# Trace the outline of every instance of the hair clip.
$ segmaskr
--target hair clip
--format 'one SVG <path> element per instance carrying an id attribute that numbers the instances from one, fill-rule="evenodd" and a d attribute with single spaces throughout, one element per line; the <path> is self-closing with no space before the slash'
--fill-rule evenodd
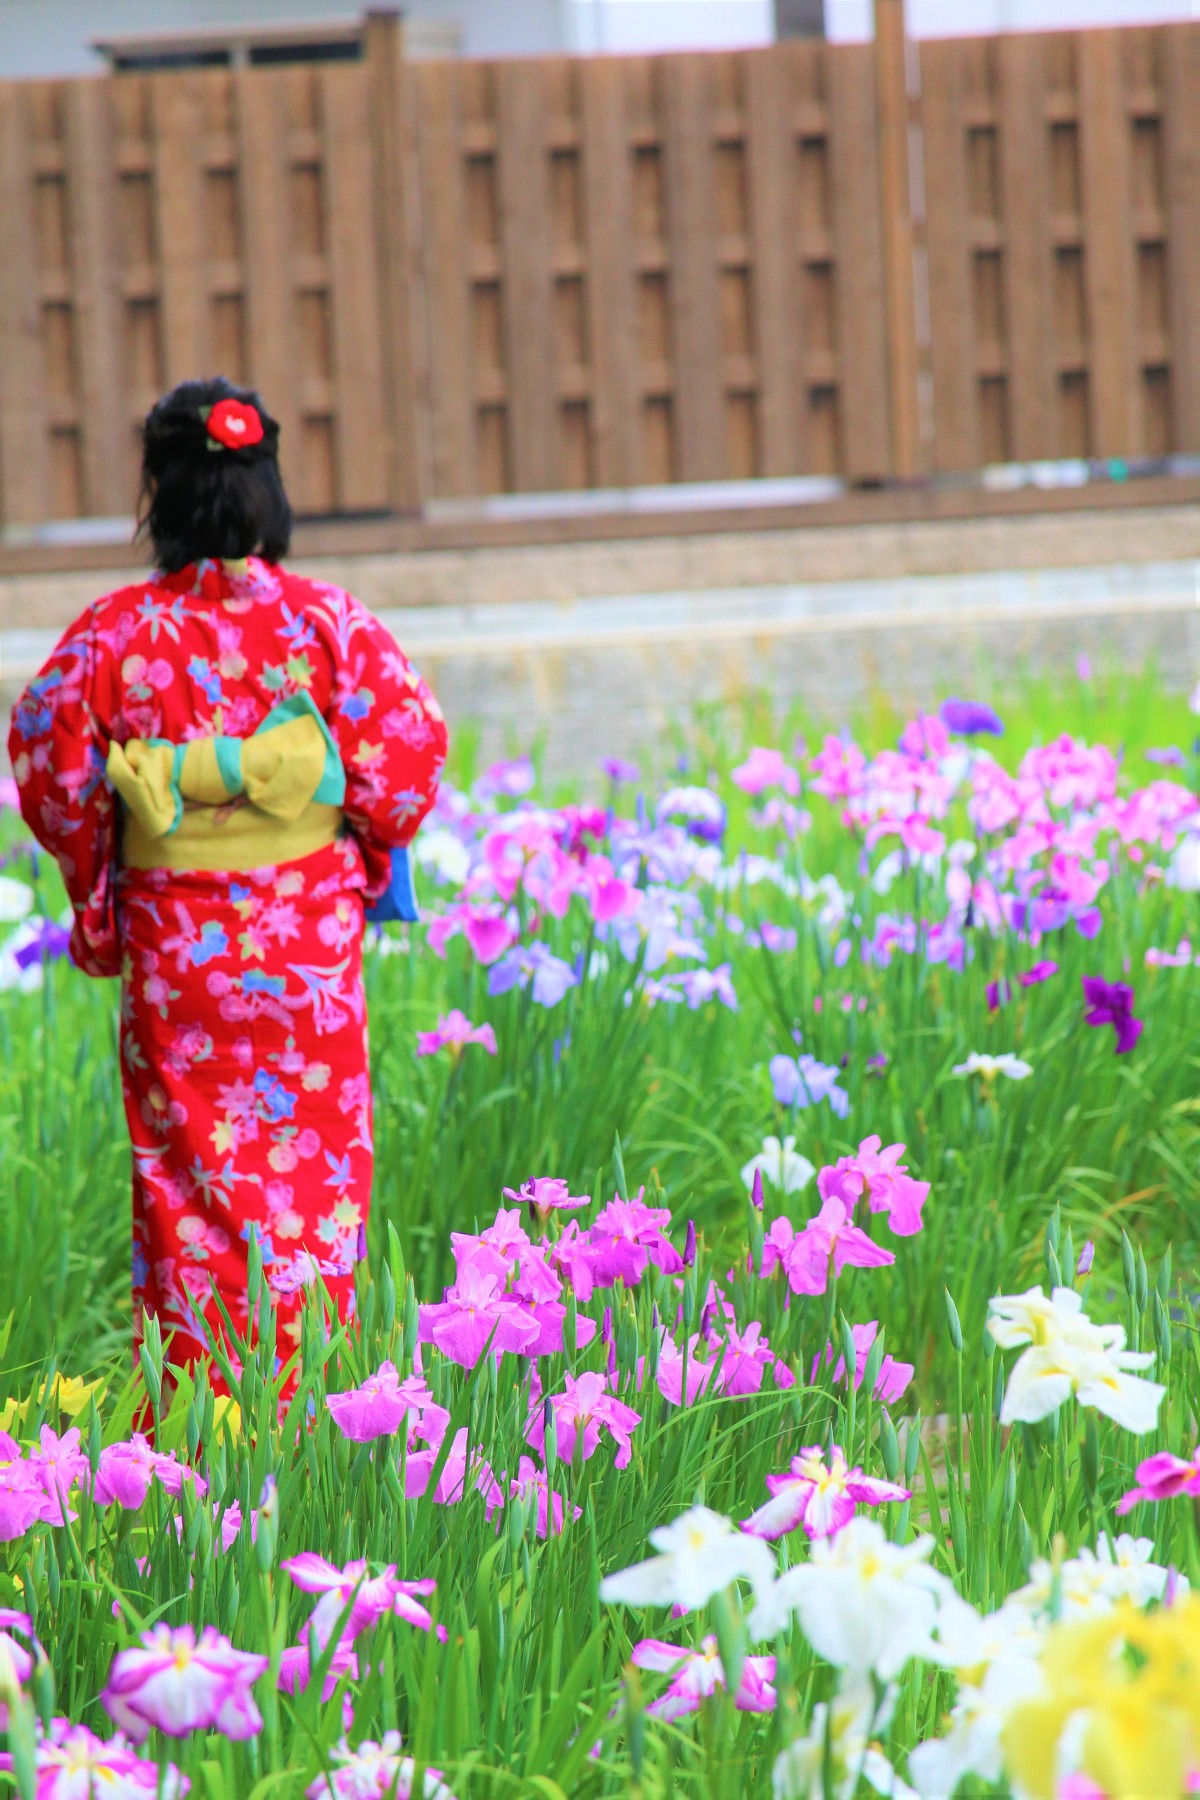
<path id="1" fill-rule="evenodd" d="M 261 442 L 264 436 L 264 429 L 260 415 L 255 407 L 227 397 L 219 401 L 210 408 L 200 408 L 200 414 L 208 433 L 208 449 L 213 450 L 246 448 Z"/>

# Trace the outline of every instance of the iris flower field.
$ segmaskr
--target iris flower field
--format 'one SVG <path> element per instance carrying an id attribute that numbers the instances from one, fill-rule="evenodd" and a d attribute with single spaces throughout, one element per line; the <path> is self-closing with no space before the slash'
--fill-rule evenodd
<path id="1" fill-rule="evenodd" d="M 755 713 L 694 718 L 655 768 L 615 759 L 566 788 L 523 757 L 478 769 L 465 749 L 416 847 L 422 923 L 367 933 L 377 1168 L 355 1323 L 330 1327 L 315 1253 L 302 1346 L 277 1345 L 261 1270 L 289 1247 L 286 1205 L 251 1255 L 252 1342 L 238 1319 L 198 1379 L 175 1370 L 153 1325 L 135 1368 L 129 1352 L 129 1156 L 116 1069 L 116 986 L 85 981 L 65 962 L 61 888 L 10 810 L 0 821 L 0 1713 L 7 1784 L 25 1800 L 434 1797 L 450 1800 L 1009 1794 L 1080 1800 L 1186 1793 L 1200 1786 L 1200 700 L 1082 673 L 1079 680 L 897 718 L 882 704 L 855 731 Z"/>

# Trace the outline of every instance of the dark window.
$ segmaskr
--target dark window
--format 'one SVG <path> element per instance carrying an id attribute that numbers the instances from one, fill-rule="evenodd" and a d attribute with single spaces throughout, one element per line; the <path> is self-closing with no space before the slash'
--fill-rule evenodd
<path id="1" fill-rule="evenodd" d="M 213 47 L 201 49 L 114 51 L 111 58 L 112 66 L 119 72 L 144 72 L 203 67 L 228 67 L 232 61 L 228 48 Z"/>
<path id="2" fill-rule="evenodd" d="M 340 40 L 282 42 L 273 44 L 251 45 L 248 54 L 249 63 L 256 66 L 303 63 L 356 61 L 362 58 L 362 42 L 359 37 Z"/>

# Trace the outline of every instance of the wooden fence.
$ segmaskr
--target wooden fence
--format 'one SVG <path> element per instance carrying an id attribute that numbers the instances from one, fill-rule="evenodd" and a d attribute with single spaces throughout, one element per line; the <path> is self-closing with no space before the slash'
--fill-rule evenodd
<path id="1" fill-rule="evenodd" d="M 361 62 L 0 84 L 0 522 L 18 526 L 58 516 L 128 514 L 134 492 L 138 421 L 159 391 L 181 377 L 219 370 L 260 387 L 283 423 L 285 474 L 303 513 L 416 511 L 429 497 L 826 472 L 865 483 L 1017 459 L 1200 450 L 1200 25 L 904 44 L 900 0 L 878 0 L 875 45 L 792 43 L 738 54 L 409 63 L 394 19 L 369 17 Z"/>

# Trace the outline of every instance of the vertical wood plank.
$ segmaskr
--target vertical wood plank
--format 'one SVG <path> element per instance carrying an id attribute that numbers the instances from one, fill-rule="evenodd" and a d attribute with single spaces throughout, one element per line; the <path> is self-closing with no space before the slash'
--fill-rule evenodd
<path id="1" fill-rule="evenodd" d="M 476 492 L 477 480 L 468 286 L 465 263 L 466 223 L 456 64 L 433 61 L 414 71 L 414 88 L 417 105 L 422 217 L 426 227 L 422 249 L 423 287 L 425 291 L 432 430 L 433 490 L 439 496 L 460 496 Z"/>
<path id="2" fill-rule="evenodd" d="M 586 300 L 591 369 L 591 426 L 596 483 L 601 487 L 634 485 L 637 477 L 638 386 L 637 379 L 631 157 L 625 108 L 624 62 L 608 57 L 587 57 L 580 68 L 583 133 L 584 230 L 587 249 Z"/>
<path id="3" fill-rule="evenodd" d="M 1168 319 L 1171 365 L 1172 449 L 1180 454 L 1200 452 L 1200 29 L 1195 24 L 1164 27 L 1164 50 L 1161 58 L 1165 136 L 1164 175 L 1168 241 Z"/>
<path id="4" fill-rule="evenodd" d="M 929 40 L 921 46 L 921 88 L 926 177 L 926 238 L 929 262 L 935 465 L 939 471 L 960 471 L 977 467 L 981 460 L 968 231 L 966 145 L 962 85 L 962 45 L 955 40 Z"/>
<path id="5" fill-rule="evenodd" d="M 892 472 L 901 479 L 916 474 L 919 461 L 916 322 L 913 249 L 914 245 L 909 176 L 909 133 L 904 0 L 874 0 L 875 79 L 878 131 Z"/>
<path id="6" fill-rule="evenodd" d="M 208 278 L 204 236 L 203 112 L 198 75 L 186 73 L 156 75 L 151 88 L 154 143 L 156 231 L 160 261 L 159 276 L 164 374 L 168 385 L 216 372 L 209 369 Z"/>
<path id="7" fill-rule="evenodd" d="M 713 206 L 714 159 L 706 58 L 684 53 L 663 60 L 665 131 L 665 183 L 679 476 L 685 481 L 719 480 L 727 473 L 717 281 L 716 234 Z"/>
<path id="8" fill-rule="evenodd" d="M 748 52 L 745 58 L 749 218 L 752 247 L 752 295 L 759 384 L 758 411 L 762 473 L 767 477 L 798 473 L 806 467 L 802 370 L 803 324 L 801 316 L 796 201 L 796 143 L 792 113 L 797 46 L 782 43 L 774 48 Z"/>
<path id="9" fill-rule="evenodd" d="M 116 235 L 116 191 L 110 79 L 69 82 L 66 109 L 67 192 L 70 240 L 70 261 L 78 362 L 76 375 L 82 461 L 84 508 L 90 516 L 110 516 L 132 512 L 135 499 L 128 486 L 128 407 L 121 367 L 122 322 Z"/>
<path id="10" fill-rule="evenodd" d="M 497 120 L 502 303 L 513 485 L 517 490 L 540 491 L 560 486 L 557 468 L 557 399 L 554 366 L 551 253 L 543 68 L 538 61 L 511 60 L 497 66 Z"/>
<path id="11" fill-rule="evenodd" d="M 28 152 L 31 132 L 26 116 L 25 88 L 16 82 L 0 84 L 0 522 L 7 526 L 32 524 L 48 515 L 50 488 L 45 367 L 42 339 L 32 172 Z"/>
<path id="12" fill-rule="evenodd" d="M 1020 461 L 1057 455 L 1057 374 L 1053 300 L 1053 252 L 1047 173 L 1050 151 L 1047 125 L 1043 43 L 1037 34 L 1002 36 L 999 41 L 999 140 L 1001 203 L 1004 235 L 1002 276 L 1007 335 L 1008 406 L 1013 456 Z"/>
<path id="13" fill-rule="evenodd" d="M 290 463 L 301 456 L 297 374 L 298 360 L 288 209 L 287 140 L 282 76 L 276 71 L 243 69 L 236 74 L 234 91 L 239 149 L 240 201 L 244 232 L 243 259 L 247 314 L 249 378 L 280 425 L 280 465 L 286 482 Z"/>
<path id="14" fill-rule="evenodd" d="M 1130 455 L 1142 448 L 1140 374 L 1137 359 L 1133 240 L 1129 176 L 1129 131 L 1117 34 L 1109 29 L 1079 33 L 1082 201 L 1085 227 L 1085 276 L 1089 331 L 1090 388 L 1094 450 L 1100 456 Z"/>
<path id="15" fill-rule="evenodd" d="M 375 11 L 367 14 L 365 37 L 375 208 L 374 225 L 380 276 L 381 347 L 384 382 L 388 501 L 394 510 L 412 512 L 420 509 L 422 468 L 419 453 L 409 261 L 409 215 L 413 202 L 403 114 L 408 102 L 402 22 L 397 15 Z"/>
<path id="16" fill-rule="evenodd" d="M 838 335 L 836 350 L 841 419 L 843 472 L 852 480 L 880 480 L 891 473 L 883 260 L 873 51 L 870 45 L 845 44 L 825 46 L 829 101 L 829 139 Z"/>
<path id="17" fill-rule="evenodd" d="M 322 69 L 320 79 L 324 159 L 324 233 L 329 255 L 329 294 L 332 318 L 335 468 L 338 505 L 348 510 L 377 510 L 388 503 L 388 461 L 384 422 L 384 388 L 375 211 L 373 207 L 371 146 L 364 128 L 368 85 L 362 64 L 334 65 Z"/>

